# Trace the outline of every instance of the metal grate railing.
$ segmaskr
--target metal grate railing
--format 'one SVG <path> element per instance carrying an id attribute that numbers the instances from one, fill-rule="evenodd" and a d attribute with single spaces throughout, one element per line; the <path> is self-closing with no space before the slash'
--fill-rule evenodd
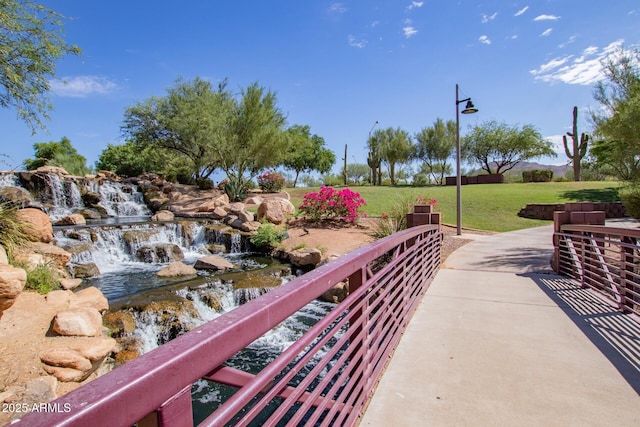
<path id="1" fill-rule="evenodd" d="M 193 426 L 191 389 L 194 382 L 203 379 L 229 385 L 237 389 L 233 395 L 213 411 L 200 425 L 214 426 L 231 425 L 353 425 L 357 422 L 408 322 L 440 266 L 441 233 L 438 225 L 426 225 L 411 228 L 370 244 L 306 274 L 170 342 L 52 402 L 56 407 L 71 408 L 69 412 L 25 415 L 16 425 L 41 426 L 130 426 L 136 423 L 140 426 Z M 226 365 L 227 360 L 336 284 L 348 279 L 350 294 L 260 372 L 253 374 Z"/>
<path id="2" fill-rule="evenodd" d="M 592 289 L 605 300 L 624 313 L 629 313 L 636 321 L 640 321 L 640 229 L 623 228 L 593 225 L 567 225 L 562 225 L 559 232 L 554 233 L 554 238 L 559 249 L 557 256 L 558 273 L 573 278 L 584 287 Z"/>

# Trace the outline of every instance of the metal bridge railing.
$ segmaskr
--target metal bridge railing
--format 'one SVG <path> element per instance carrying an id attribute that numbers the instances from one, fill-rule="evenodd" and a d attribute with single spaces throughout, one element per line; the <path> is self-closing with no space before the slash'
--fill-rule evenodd
<path id="1" fill-rule="evenodd" d="M 573 278 L 584 287 L 590 288 L 605 300 L 624 313 L 629 313 L 636 321 L 640 321 L 640 229 L 611 227 L 599 225 L 572 225 L 566 224 L 559 227 L 560 231 L 554 232 L 554 240 L 556 248 L 556 263 L 558 273 Z"/>
<path id="2" fill-rule="evenodd" d="M 28 414 L 13 425 L 38 426 L 143 426 L 193 426 L 191 388 L 196 381 L 204 379 L 232 386 L 237 389 L 233 395 L 214 410 L 200 425 L 353 425 L 357 422 L 405 328 L 440 266 L 441 233 L 438 225 L 423 225 L 408 229 L 372 243 L 287 283 L 263 296 L 201 326 L 52 402 L 55 407 L 71 409 L 67 412 Z M 348 279 L 350 294 L 273 361 L 255 375 L 226 365 L 227 360 L 336 284 Z"/>

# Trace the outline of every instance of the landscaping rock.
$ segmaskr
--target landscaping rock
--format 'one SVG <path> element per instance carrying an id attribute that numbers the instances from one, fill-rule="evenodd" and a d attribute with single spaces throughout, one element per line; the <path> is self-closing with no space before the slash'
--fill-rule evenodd
<path id="1" fill-rule="evenodd" d="M 163 210 L 159 211 L 151 217 L 152 222 L 153 221 L 173 221 L 175 217 L 174 213 L 168 210 Z"/>
<path id="2" fill-rule="evenodd" d="M 112 331 L 112 336 L 119 337 L 128 335 L 134 332 L 136 325 L 135 319 L 132 313 L 129 311 L 118 310 L 118 311 L 106 313 L 103 317 L 103 324 Z"/>
<path id="3" fill-rule="evenodd" d="M 258 208 L 258 220 L 265 220 L 275 224 L 282 224 L 286 221 L 287 217 L 295 213 L 295 208 L 290 201 L 279 197 L 276 197 L 265 200 Z"/>
<path id="4" fill-rule="evenodd" d="M 50 243 L 53 239 L 53 231 L 51 221 L 47 214 L 38 209 L 32 208 L 27 208 L 23 209 L 16 210 L 16 219 L 25 224 L 24 231 L 28 239 L 34 242 L 39 242 Z"/>
<path id="5" fill-rule="evenodd" d="M 8 264 L 0 264 L 0 317 L 2 316 L 2 312 L 11 307 L 17 297 L 23 290 L 26 282 L 27 276 L 26 271 L 20 268 L 14 267 Z"/>
<path id="6" fill-rule="evenodd" d="M 60 279 L 60 286 L 65 290 L 71 290 L 76 288 L 82 284 L 82 279 L 76 278 L 77 279 L 66 278 L 62 278 L 64 279 Z"/>
<path id="7" fill-rule="evenodd" d="M 81 371 L 89 371 L 92 367 L 91 362 L 76 351 L 68 349 L 53 349 L 47 351 L 41 355 L 41 361 L 46 364 L 51 366 L 75 369 Z"/>
<path id="8" fill-rule="evenodd" d="M 77 264 L 72 267 L 73 273 L 74 278 L 85 278 L 98 276 L 100 275 L 100 271 L 98 267 L 95 263 L 86 263 L 82 264 Z"/>
<path id="9" fill-rule="evenodd" d="M 26 385 L 25 401 L 32 403 L 44 403 L 49 402 L 57 398 L 56 387 L 57 389 L 57 378 L 50 376 L 42 376 L 29 381 Z"/>
<path id="10" fill-rule="evenodd" d="M 97 336 L 101 335 L 102 329 L 102 317 L 97 309 L 89 307 L 76 308 L 76 309 L 61 311 L 54 317 L 52 329 L 58 334 L 64 336 Z"/>
<path id="11" fill-rule="evenodd" d="M 65 217 L 64 217 L 56 222 L 56 225 L 85 225 L 86 221 L 84 216 L 78 213 L 74 214 L 72 214 Z"/>
<path id="12" fill-rule="evenodd" d="M 12 186 L 5 186 L 0 188 L 0 200 L 6 200 L 14 206 L 18 206 L 24 208 L 31 205 L 33 203 L 33 199 L 30 193 L 25 189 L 20 187 Z"/>
<path id="13" fill-rule="evenodd" d="M 349 290 L 347 282 L 340 282 L 332 287 L 331 289 L 323 293 L 320 298 L 321 300 L 333 303 L 339 303 L 345 300 L 349 294 Z"/>
<path id="14" fill-rule="evenodd" d="M 102 312 L 107 311 L 109 308 L 108 300 L 98 288 L 92 286 L 81 290 L 73 294 L 70 307 L 73 308 L 90 307 Z"/>
<path id="15" fill-rule="evenodd" d="M 90 361 L 95 366 L 95 362 L 100 362 L 110 354 L 115 348 L 117 343 L 115 339 L 103 336 L 84 340 L 75 343 L 69 348 L 74 351 L 75 351 Z"/>
<path id="16" fill-rule="evenodd" d="M 48 293 L 45 297 L 46 301 L 52 306 L 61 308 L 62 309 L 66 309 L 70 307 L 71 301 L 74 296 L 73 292 L 66 290 L 55 290 Z"/>
<path id="17" fill-rule="evenodd" d="M 184 255 L 180 247 L 172 243 L 158 243 L 140 247 L 136 252 L 136 257 L 141 261 L 148 263 L 158 263 L 175 262 L 184 259 Z"/>
<path id="18" fill-rule="evenodd" d="M 175 277 L 196 275 L 197 271 L 194 267 L 187 265 L 181 262 L 173 262 L 159 271 L 155 274 L 159 277 Z"/>
<path id="19" fill-rule="evenodd" d="M 3 248 L 5 247 L 0 246 L 0 264 L 8 264 L 8 257 L 5 249 Z"/>
<path id="20" fill-rule="evenodd" d="M 212 255 L 201 258 L 197 260 L 194 266 L 195 269 L 214 270 L 223 270 L 236 268 L 233 264 L 221 257 L 216 255 Z"/>
<path id="21" fill-rule="evenodd" d="M 300 248 L 302 249 L 297 249 L 289 253 L 289 260 L 293 265 L 301 267 L 310 265 L 315 266 L 319 264 L 322 259 L 322 255 L 321 251 L 315 248 Z"/>

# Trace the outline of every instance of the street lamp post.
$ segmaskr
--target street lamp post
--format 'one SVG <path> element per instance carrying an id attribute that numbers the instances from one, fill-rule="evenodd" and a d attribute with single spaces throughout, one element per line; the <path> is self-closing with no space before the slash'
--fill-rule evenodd
<path id="1" fill-rule="evenodd" d="M 460 138 L 459 123 L 459 103 L 467 102 L 461 114 L 469 114 L 476 113 L 478 110 L 473 104 L 470 98 L 459 100 L 459 87 L 456 83 L 456 216 L 457 234 L 458 236 L 462 234 L 461 229 L 461 168 Z"/>

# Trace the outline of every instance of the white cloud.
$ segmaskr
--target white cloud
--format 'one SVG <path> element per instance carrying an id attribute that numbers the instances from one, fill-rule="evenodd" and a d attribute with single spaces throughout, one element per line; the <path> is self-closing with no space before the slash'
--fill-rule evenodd
<path id="1" fill-rule="evenodd" d="M 491 40 L 485 35 L 481 35 L 478 40 L 482 43 L 488 45 L 492 44 L 491 43 Z"/>
<path id="2" fill-rule="evenodd" d="M 329 12 L 332 13 L 345 13 L 347 10 L 343 3 L 332 3 L 329 8 Z"/>
<path id="3" fill-rule="evenodd" d="M 518 35 L 517 34 L 513 34 L 515 35 L 508 36 L 507 39 L 512 40 L 514 40 L 518 39 Z"/>
<path id="4" fill-rule="evenodd" d="M 482 23 L 487 23 L 492 20 L 493 20 L 497 17 L 498 13 L 496 12 L 495 12 L 491 15 L 482 14 Z"/>
<path id="5" fill-rule="evenodd" d="M 577 38 L 575 35 L 572 35 L 567 41 L 559 45 L 559 48 L 564 48 L 568 45 L 574 43 Z"/>
<path id="6" fill-rule="evenodd" d="M 403 21 L 405 25 L 402 30 L 405 37 L 408 38 L 415 36 L 418 32 L 418 31 L 412 24 L 412 20 L 408 18 Z"/>
<path id="7" fill-rule="evenodd" d="M 549 28 L 546 30 L 542 33 L 541 32 L 541 36 L 547 36 L 551 34 L 553 30 L 550 28 Z"/>
<path id="8" fill-rule="evenodd" d="M 529 6 L 525 6 L 525 7 L 517 11 L 514 16 L 519 16 L 523 14 L 528 10 Z"/>
<path id="9" fill-rule="evenodd" d="M 410 10 L 414 8 L 419 8 L 423 6 L 424 2 L 425 1 L 419 1 L 421 2 L 416 1 L 412 1 L 412 3 L 408 6 L 407 7 L 408 10 Z"/>
<path id="10" fill-rule="evenodd" d="M 96 76 L 76 76 L 74 77 L 64 77 L 61 79 L 53 79 L 49 81 L 50 89 L 53 94 L 58 96 L 65 97 L 83 98 L 95 94 L 101 95 L 111 93 L 117 89 L 118 85 L 104 77 Z"/>
<path id="11" fill-rule="evenodd" d="M 355 36 L 351 35 L 348 36 L 348 41 L 349 45 L 353 47 L 362 48 L 366 47 L 366 46 L 368 42 L 366 39 L 362 39 L 358 40 Z"/>
<path id="12" fill-rule="evenodd" d="M 601 61 L 610 55 L 616 53 L 623 47 L 624 40 L 618 40 L 611 43 L 601 50 L 594 46 L 590 46 L 583 51 L 581 56 L 574 59 L 574 55 L 568 55 L 564 57 L 554 59 L 545 64 L 541 65 L 537 70 L 531 70 L 530 72 L 536 80 L 541 80 L 545 82 L 553 84 L 559 82 L 569 84 L 592 85 L 604 78 Z"/>
<path id="13" fill-rule="evenodd" d="M 534 18 L 534 21 L 554 20 L 557 20 L 561 18 L 559 16 L 551 15 L 542 14 L 544 15 L 540 15 Z"/>
<path id="14" fill-rule="evenodd" d="M 418 31 L 415 27 L 408 25 L 404 27 L 403 28 L 403 33 L 406 38 L 408 38 L 412 37 L 416 35 Z"/>

